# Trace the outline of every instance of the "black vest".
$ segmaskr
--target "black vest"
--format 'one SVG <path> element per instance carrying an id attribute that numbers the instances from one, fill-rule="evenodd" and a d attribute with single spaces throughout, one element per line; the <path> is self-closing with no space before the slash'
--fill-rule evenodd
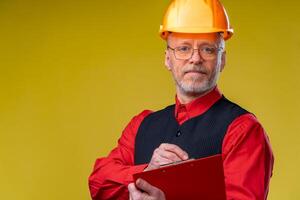
<path id="1" fill-rule="evenodd" d="M 192 118 L 186 121 L 181 125 L 178 124 L 175 117 L 175 105 L 171 105 L 162 110 L 149 114 L 142 122 L 138 130 L 135 142 L 135 164 L 142 164 L 150 162 L 153 152 L 161 143 L 168 143 L 175 144 L 187 152 L 190 158 L 200 158 L 220 154 L 222 151 L 222 143 L 228 127 L 234 119 L 248 112 L 239 106 L 229 101 L 224 96 L 214 104 L 204 113 L 198 116 Z"/>

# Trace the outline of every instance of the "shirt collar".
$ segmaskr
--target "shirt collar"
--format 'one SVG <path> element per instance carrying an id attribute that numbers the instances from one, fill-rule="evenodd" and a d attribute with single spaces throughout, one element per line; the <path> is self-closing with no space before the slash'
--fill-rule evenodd
<path id="1" fill-rule="evenodd" d="M 213 90 L 205 95 L 198 98 L 186 104 L 181 104 L 176 94 L 175 101 L 176 101 L 175 108 L 175 117 L 177 118 L 179 113 L 182 112 L 186 112 L 188 118 L 192 118 L 196 116 L 200 115 L 206 111 L 217 101 L 222 97 L 222 95 L 218 88 L 216 86 Z"/>

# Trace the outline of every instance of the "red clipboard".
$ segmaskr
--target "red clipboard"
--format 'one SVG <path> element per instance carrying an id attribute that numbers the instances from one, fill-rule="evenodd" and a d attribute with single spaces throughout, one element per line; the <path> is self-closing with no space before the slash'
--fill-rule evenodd
<path id="1" fill-rule="evenodd" d="M 161 189 L 165 194 L 167 200 L 226 200 L 225 185 L 223 168 L 222 157 L 219 153 L 218 155 L 208 157 L 184 162 L 177 164 L 162 167 L 154 170 L 133 174 L 134 182 L 139 178 L 141 178 L 145 180 L 151 184 Z"/>

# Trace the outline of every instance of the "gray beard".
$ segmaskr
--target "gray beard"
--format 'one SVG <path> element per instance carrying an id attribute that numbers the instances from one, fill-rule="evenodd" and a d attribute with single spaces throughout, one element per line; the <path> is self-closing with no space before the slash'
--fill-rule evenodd
<path id="1" fill-rule="evenodd" d="M 192 95 L 196 95 L 204 93 L 209 90 L 213 87 L 215 86 L 211 84 L 210 85 L 206 79 L 205 82 L 199 86 L 198 85 L 198 84 L 194 82 L 187 84 L 186 85 L 183 81 L 181 82 L 176 82 L 177 85 L 180 91 L 185 94 Z"/>
<path id="2" fill-rule="evenodd" d="M 191 81 L 188 83 L 184 82 L 183 80 L 179 81 L 175 79 L 175 82 L 181 93 L 191 96 L 197 96 L 203 94 L 212 89 L 216 86 L 219 77 L 220 71 L 219 73 L 218 68 L 216 68 L 216 70 L 214 73 L 213 77 L 209 80 L 203 80 L 203 82 L 199 83 L 196 79 Z"/>

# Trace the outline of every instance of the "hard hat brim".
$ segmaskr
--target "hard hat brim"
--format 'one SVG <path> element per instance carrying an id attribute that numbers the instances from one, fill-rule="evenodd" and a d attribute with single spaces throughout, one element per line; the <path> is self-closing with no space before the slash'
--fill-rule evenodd
<path id="1" fill-rule="evenodd" d="M 195 27 L 179 27 L 181 28 L 175 27 L 177 28 L 168 27 L 168 30 L 163 30 L 161 25 L 160 30 L 160 35 L 162 39 L 166 40 L 170 32 L 183 33 L 216 33 L 220 32 L 224 34 L 223 35 L 224 40 L 226 40 L 230 38 L 233 34 L 233 29 L 225 29 L 206 27 L 208 28 L 202 27 L 203 28 Z"/>

